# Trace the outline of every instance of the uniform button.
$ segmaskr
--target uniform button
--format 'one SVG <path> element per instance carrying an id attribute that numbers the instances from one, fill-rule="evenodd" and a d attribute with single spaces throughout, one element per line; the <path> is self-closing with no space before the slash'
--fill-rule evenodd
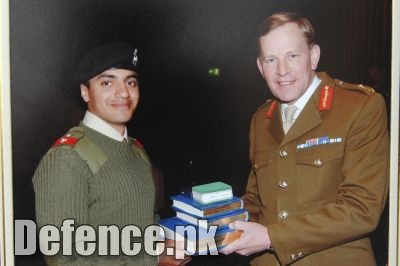
<path id="1" fill-rule="evenodd" d="M 293 260 L 296 260 L 303 257 L 305 255 L 301 252 L 296 253 L 298 254 L 291 254 L 290 258 Z"/>
<path id="2" fill-rule="evenodd" d="M 279 218 L 283 220 L 287 219 L 289 214 L 288 213 L 287 211 L 281 211 L 279 214 Z"/>
<path id="3" fill-rule="evenodd" d="M 318 159 L 314 161 L 314 164 L 317 166 L 321 166 L 322 164 L 321 160 L 319 159 Z"/>
<path id="4" fill-rule="evenodd" d="M 288 185 L 288 183 L 284 180 L 283 179 L 279 181 L 279 187 L 282 188 L 286 188 Z"/>
<path id="5" fill-rule="evenodd" d="M 255 169 L 259 168 L 258 167 L 258 164 L 254 164 L 253 167 Z"/>
<path id="6" fill-rule="evenodd" d="M 279 153 L 280 156 L 282 157 L 286 157 L 288 154 L 286 150 L 281 150 Z"/>

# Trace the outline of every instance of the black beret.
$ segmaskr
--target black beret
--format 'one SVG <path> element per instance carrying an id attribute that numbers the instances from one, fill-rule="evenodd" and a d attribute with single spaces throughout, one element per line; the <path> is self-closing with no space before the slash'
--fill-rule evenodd
<path id="1" fill-rule="evenodd" d="M 133 71 L 138 72 L 138 53 L 137 49 L 126 43 L 122 42 L 110 42 L 99 47 L 91 51 L 85 56 L 83 58 L 79 64 L 72 78 L 72 82 L 75 84 L 81 84 L 86 82 L 97 75 L 107 70 L 112 68 L 132 70 Z"/>

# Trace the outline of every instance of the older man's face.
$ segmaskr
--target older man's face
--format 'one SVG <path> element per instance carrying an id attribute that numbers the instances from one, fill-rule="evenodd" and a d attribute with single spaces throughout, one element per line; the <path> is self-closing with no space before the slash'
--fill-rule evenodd
<path id="1" fill-rule="evenodd" d="M 303 34 L 299 28 L 295 23 L 287 23 L 262 36 L 259 40 L 261 55 L 257 60 L 257 64 L 260 72 L 266 81 L 273 95 L 283 102 L 292 104 L 302 96 L 312 82 L 319 59 L 320 51 L 319 46 L 315 45 L 309 47 Z"/>

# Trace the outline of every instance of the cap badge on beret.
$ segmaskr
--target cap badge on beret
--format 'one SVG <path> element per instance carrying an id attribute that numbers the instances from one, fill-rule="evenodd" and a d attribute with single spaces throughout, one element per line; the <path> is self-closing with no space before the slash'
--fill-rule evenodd
<path id="1" fill-rule="evenodd" d="M 133 71 L 138 72 L 138 49 L 133 47 L 129 44 L 122 42 L 109 42 L 88 52 L 82 59 L 79 64 L 71 80 L 76 84 L 81 84 L 89 80 L 99 74 L 109 69 L 124 69 Z"/>
<path id="2" fill-rule="evenodd" d="M 138 59 L 137 53 L 138 51 L 136 48 L 133 53 L 132 63 L 135 67 L 137 65 Z"/>

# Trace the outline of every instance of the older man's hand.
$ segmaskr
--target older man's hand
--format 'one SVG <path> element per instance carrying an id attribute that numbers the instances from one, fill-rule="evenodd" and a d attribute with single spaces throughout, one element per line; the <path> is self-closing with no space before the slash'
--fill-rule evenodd
<path id="1" fill-rule="evenodd" d="M 242 255 L 249 255 L 271 248 L 271 241 L 266 227 L 260 224 L 251 222 L 239 221 L 235 221 L 229 225 L 231 229 L 242 230 L 243 232 L 240 238 L 231 244 L 220 250 L 219 252 L 226 255 L 235 252 Z"/>

